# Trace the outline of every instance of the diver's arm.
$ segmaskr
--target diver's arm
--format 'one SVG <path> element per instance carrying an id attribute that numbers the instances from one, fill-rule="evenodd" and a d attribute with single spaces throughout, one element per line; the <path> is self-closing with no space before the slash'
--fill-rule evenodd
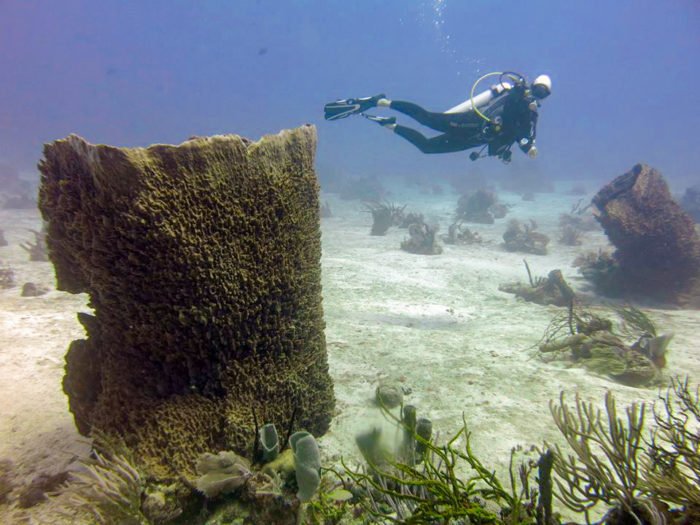
<path id="1" fill-rule="evenodd" d="M 536 102 L 532 101 L 530 108 L 530 113 L 529 130 L 526 136 L 521 139 L 518 144 L 521 150 L 533 158 L 537 155 L 537 150 L 535 144 L 538 115 Z M 533 108 L 532 104 L 535 104 Z"/>

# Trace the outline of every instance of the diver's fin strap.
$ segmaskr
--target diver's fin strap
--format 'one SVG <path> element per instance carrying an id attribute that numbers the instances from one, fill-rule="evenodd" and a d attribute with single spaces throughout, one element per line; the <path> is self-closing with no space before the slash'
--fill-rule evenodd
<path id="1" fill-rule="evenodd" d="M 384 126 L 392 125 L 396 123 L 396 117 L 385 117 L 372 115 L 365 113 L 361 113 L 362 116 L 372 121 Z"/>
<path id="2" fill-rule="evenodd" d="M 329 103 L 324 106 L 324 114 L 325 120 L 336 120 L 348 117 L 361 111 L 361 104 L 354 99 L 350 99 L 348 100 L 341 100 Z"/>

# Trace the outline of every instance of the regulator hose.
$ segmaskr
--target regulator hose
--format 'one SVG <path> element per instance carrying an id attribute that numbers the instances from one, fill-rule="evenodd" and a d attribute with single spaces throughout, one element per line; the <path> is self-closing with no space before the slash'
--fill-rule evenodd
<path id="1" fill-rule="evenodd" d="M 512 80 L 517 83 L 526 81 L 525 80 L 524 76 L 518 73 L 505 71 L 507 72 L 491 72 L 484 75 L 475 81 L 470 92 L 470 99 L 474 112 L 487 122 L 491 122 L 491 120 L 478 109 L 474 103 L 474 93 L 477 86 L 480 82 L 489 77 L 499 75 L 499 84 L 504 84 L 503 76 L 508 76 Z"/>

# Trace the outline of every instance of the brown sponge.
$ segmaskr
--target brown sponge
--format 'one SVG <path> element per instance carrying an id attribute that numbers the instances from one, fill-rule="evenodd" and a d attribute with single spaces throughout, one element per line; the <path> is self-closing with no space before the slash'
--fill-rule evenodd
<path id="1" fill-rule="evenodd" d="M 48 226 L 47 242 L 59 289 L 74 293 L 88 293 L 95 315 L 79 314 L 88 338 L 72 342 L 67 357 L 64 385 L 78 429 L 87 436 L 93 429 L 122 437 L 147 469 L 155 475 L 192 474 L 199 453 L 231 449 L 246 456 L 251 454 L 254 437 L 253 413 L 259 421 L 286 429 L 294 414 L 294 429 L 303 428 L 318 436 L 327 431 L 334 406 L 333 386 L 328 371 L 321 298 L 318 182 L 313 168 L 317 136 L 313 126 L 305 126 L 252 142 L 235 135 L 193 138 L 179 145 L 154 145 L 147 148 L 121 148 L 90 144 L 75 134 L 46 145 L 39 167 L 42 174 L 39 206 Z"/>

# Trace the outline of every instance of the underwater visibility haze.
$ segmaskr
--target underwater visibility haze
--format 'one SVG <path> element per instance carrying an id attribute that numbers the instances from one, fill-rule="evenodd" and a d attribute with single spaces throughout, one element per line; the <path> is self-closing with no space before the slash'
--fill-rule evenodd
<path id="1" fill-rule="evenodd" d="M 553 78 L 553 95 L 544 107 L 538 136 L 542 154 L 536 165 L 521 163 L 553 177 L 609 177 L 642 160 L 661 169 L 671 179 L 690 177 L 688 168 L 699 161 L 692 131 L 700 118 L 698 105 L 691 102 L 700 76 L 697 26 L 700 16 L 695 2 L 640 2 L 458 1 L 315 2 L 311 1 L 187 2 L 83 2 L 75 0 L 58 7 L 44 1 L 2 2 L 0 64 L 5 82 L 0 92 L 2 161 L 31 172 L 41 144 L 76 131 L 94 142 L 126 146 L 179 142 L 190 136 L 235 132 L 252 138 L 309 122 L 319 126 L 318 171 L 333 170 L 352 175 L 420 174 L 467 174 L 474 169 L 462 154 L 429 159 L 359 119 L 340 127 L 322 121 L 321 105 L 332 99 L 386 93 L 390 98 L 414 101 L 429 109 L 443 111 L 466 99 L 474 81 L 487 71 L 518 71 L 531 79 L 544 72 Z"/>
<path id="2" fill-rule="evenodd" d="M 696 145 L 700 114 L 700 6 L 695 1 L 333 0 L 88 1 L 0 0 L 0 439 L 0 523 L 291 524 L 423 523 L 427 524 L 700 523 L 699 405 L 700 359 L 700 149 Z M 431 138 L 445 132 L 441 153 L 423 153 L 419 133 Z M 444 113 L 468 101 L 477 108 Z"/>

